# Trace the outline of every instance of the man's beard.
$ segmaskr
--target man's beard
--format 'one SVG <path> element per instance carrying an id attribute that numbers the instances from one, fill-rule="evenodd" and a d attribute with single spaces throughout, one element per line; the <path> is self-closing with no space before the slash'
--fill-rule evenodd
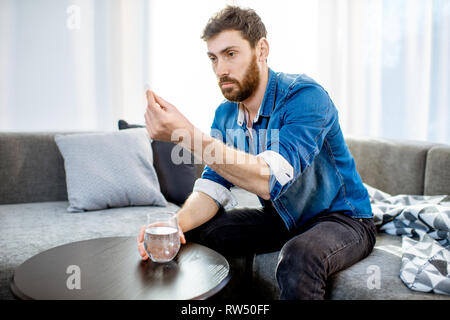
<path id="1" fill-rule="evenodd" d="M 219 80 L 219 86 L 225 98 L 230 101 L 240 102 L 245 100 L 251 96 L 257 88 L 260 80 L 259 75 L 259 70 L 256 61 L 256 56 L 254 55 L 250 65 L 249 65 L 242 81 L 242 83 L 234 79 L 228 77 L 224 77 Z M 223 89 L 221 86 L 221 84 L 225 83 L 228 82 L 236 84 L 238 88 L 237 89 L 232 87 Z"/>

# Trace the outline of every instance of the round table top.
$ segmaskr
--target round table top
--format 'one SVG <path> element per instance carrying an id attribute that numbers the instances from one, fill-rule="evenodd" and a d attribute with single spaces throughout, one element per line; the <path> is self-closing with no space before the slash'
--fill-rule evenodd
<path id="1" fill-rule="evenodd" d="M 11 290 L 18 299 L 139 299 L 164 300 L 206 299 L 220 291 L 228 282 L 231 276 L 228 262 L 223 256 L 211 249 L 195 243 L 188 243 L 182 246 L 175 259 L 167 263 L 156 263 L 150 260 L 142 261 L 137 250 L 136 237 L 109 237 L 75 242 L 50 249 L 34 256 L 26 261 L 16 269 L 11 284 Z"/>

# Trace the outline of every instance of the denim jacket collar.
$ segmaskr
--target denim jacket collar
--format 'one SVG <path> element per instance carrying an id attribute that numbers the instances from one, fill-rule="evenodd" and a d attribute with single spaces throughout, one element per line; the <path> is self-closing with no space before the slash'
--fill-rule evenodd
<path id="1" fill-rule="evenodd" d="M 263 116 L 268 117 L 270 116 L 274 108 L 277 79 L 277 75 L 276 74 L 273 70 L 269 68 L 269 75 L 265 93 L 262 104 L 262 108 L 260 108 L 260 110 L 259 115 Z"/>
<path id="2" fill-rule="evenodd" d="M 269 75 L 267 84 L 264 97 L 261 105 L 253 122 L 257 122 L 260 116 L 269 117 L 273 109 L 275 96 L 276 84 L 276 74 L 273 70 L 269 68 Z M 240 126 L 243 126 L 245 117 L 244 111 L 245 112 L 240 103 L 236 103 L 238 110 L 237 124 Z"/>

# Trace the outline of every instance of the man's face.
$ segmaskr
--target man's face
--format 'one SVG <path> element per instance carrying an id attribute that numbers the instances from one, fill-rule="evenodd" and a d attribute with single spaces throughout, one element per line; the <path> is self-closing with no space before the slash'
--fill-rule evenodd
<path id="1" fill-rule="evenodd" d="M 208 55 L 212 62 L 213 69 L 217 77 L 219 86 L 225 98 L 231 101 L 243 101 L 250 97 L 259 85 L 260 78 L 260 74 L 255 51 L 250 45 L 248 41 L 242 37 L 239 31 L 231 30 L 222 32 L 213 38 L 207 41 Z"/>

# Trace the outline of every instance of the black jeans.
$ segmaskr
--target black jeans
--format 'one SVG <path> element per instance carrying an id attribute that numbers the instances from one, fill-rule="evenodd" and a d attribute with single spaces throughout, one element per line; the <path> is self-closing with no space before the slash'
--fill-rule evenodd
<path id="1" fill-rule="evenodd" d="M 354 218 L 339 212 L 318 214 L 297 230 L 289 233 L 281 218 L 269 202 L 265 208 L 244 208 L 225 211 L 221 208 L 213 219 L 185 234 L 187 240 L 203 244 L 227 256 L 237 256 L 281 250 L 279 255 L 276 276 L 280 290 L 280 299 L 324 299 L 327 279 L 331 275 L 352 265 L 369 255 L 375 244 L 376 230 L 372 219 L 364 219 Z"/>

